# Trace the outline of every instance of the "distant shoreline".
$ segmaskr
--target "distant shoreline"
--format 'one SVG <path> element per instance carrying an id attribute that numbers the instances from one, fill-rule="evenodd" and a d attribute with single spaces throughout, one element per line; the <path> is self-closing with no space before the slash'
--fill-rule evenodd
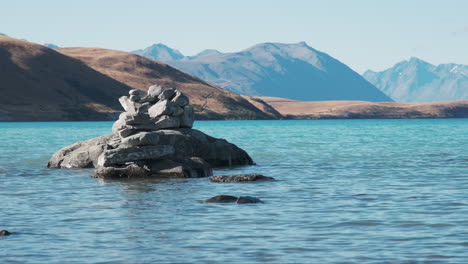
<path id="1" fill-rule="evenodd" d="M 457 118 L 468 118 L 468 100 L 441 102 L 419 103 L 373 102 L 361 101 L 301 101 L 272 97 L 256 97 L 242 96 L 250 101 L 255 99 L 263 101 L 263 103 L 281 114 L 281 118 L 262 119 L 230 118 L 232 115 L 221 118 L 206 118 L 206 115 L 196 114 L 196 121 L 235 120 L 340 120 L 363 119 L 434 119 Z M 25 117 L 15 119 L 7 114 L 3 117 L 0 113 L 0 122 L 4 123 L 17 122 L 90 122 L 115 121 L 121 112 L 101 112 L 100 115 L 94 115 L 89 117 L 89 119 L 59 119 L 43 120 Z M 223 117 L 222 114 L 216 117 Z"/>
<path id="2" fill-rule="evenodd" d="M 257 97 L 275 109 L 286 119 L 390 119 L 441 118 L 468 118 L 468 100 L 441 102 L 417 103 L 383 102 L 351 101 L 301 101 L 272 97 Z"/>

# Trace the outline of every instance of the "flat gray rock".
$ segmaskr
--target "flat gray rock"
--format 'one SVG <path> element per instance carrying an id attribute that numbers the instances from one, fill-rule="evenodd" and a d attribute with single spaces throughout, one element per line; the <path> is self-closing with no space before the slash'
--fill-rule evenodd
<path id="1" fill-rule="evenodd" d="M 114 123 L 112 127 L 112 133 L 117 134 L 118 132 L 126 127 L 126 124 L 124 119 L 121 114 L 119 117 L 119 119 L 115 122 Z M 126 113 L 125 111 L 124 113 Z"/>
<path id="2" fill-rule="evenodd" d="M 119 98 L 119 102 L 126 112 L 132 113 L 136 113 L 138 108 L 138 105 L 127 96 L 123 96 Z"/>
<path id="3" fill-rule="evenodd" d="M 242 196 L 238 197 L 227 195 L 219 195 L 208 199 L 203 202 L 208 203 L 235 203 L 233 202 L 240 204 L 259 203 L 263 203 L 264 202 L 259 199 L 254 197 L 248 196 Z"/>
<path id="4" fill-rule="evenodd" d="M 180 126 L 181 121 L 179 118 L 171 116 L 163 115 L 165 116 L 161 116 L 157 122 L 155 124 L 156 130 L 167 129 L 175 128 L 179 128 Z"/>
<path id="5" fill-rule="evenodd" d="M 135 164 L 131 164 L 123 167 L 98 167 L 94 172 L 92 177 L 106 179 L 129 179 L 142 178 L 146 178 L 151 176 L 151 172 L 149 170 Z"/>
<path id="6" fill-rule="evenodd" d="M 117 147 L 120 143 L 120 138 L 116 135 L 111 134 L 103 136 L 76 143 L 69 146 L 63 148 L 59 151 L 54 154 L 49 161 L 47 167 L 52 168 L 93 168 L 98 166 L 97 161 L 102 152 L 109 147 Z"/>
<path id="7" fill-rule="evenodd" d="M 228 175 L 214 176 L 208 179 L 212 182 L 244 182 L 265 181 L 270 181 L 274 180 L 274 178 L 258 174 L 242 174 L 238 175 L 232 175 L 226 176 Z"/>
<path id="8" fill-rule="evenodd" d="M 237 201 L 238 197 L 227 195 L 217 195 L 219 196 L 215 196 L 204 201 L 204 202 L 209 203 L 232 203 Z"/>
<path id="9" fill-rule="evenodd" d="M 225 140 L 212 137 L 198 130 L 185 128 L 181 129 L 171 129 L 148 132 L 159 138 L 159 144 L 164 145 L 173 145 L 175 152 L 167 158 L 178 160 L 182 160 L 188 157 L 197 157 L 202 159 L 208 163 L 212 168 L 254 164 L 250 156 L 243 150 Z M 106 150 L 121 148 L 127 148 L 122 144 L 122 140 L 119 136 L 112 134 L 76 143 L 61 149 L 53 155 L 48 164 L 48 168 L 89 168 L 98 167 L 98 157 Z"/>
<path id="10" fill-rule="evenodd" d="M 121 139 L 122 143 L 122 145 L 127 147 L 136 146 L 152 145 L 156 145 L 159 143 L 161 133 L 145 132 L 140 132 L 135 134 Z"/>
<path id="11" fill-rule="evenodd" d="M 171 115 L 173 110 L 172 105 L 175 104 L 170 101 L 166 100 L 161 100 L 152 106 L 148 109 L 148 113 L 151 118 L 157 118 L 164 115 Z"/>
<path id="12" fill-rule="evenodd" d="M 161 159 L 172 155 L 176 152 L 172 145 L 155 145 L 153 146 L 137 146 L 120 148 L 107 150 L 103 151 L 99 157 L 97 162 L 98 166 L 106 167 L 117 164 L 121 164 L 134 161 L 146 160 L 150 160 Z"/>
<path id="13" fill-rule="evenodd" d="M 151 170 L 153 174 L 152 177 L 163 178 L 196 178 L 207 177 L 212 175 L 212 170 L 209 164 L 200 158 L 194 157 L 190 158 L 176 161 L 167 159 L 163 160 L 159 160 L 152 163 Z"/>
<path id="14" fill-rule="evenodd" d="M 136 113 L 122 112 L 124 113 L 120 114 L 118 122 L 121 123 L 123 123 L 127 125 L 137 125 L 148 124 L 153 121 L 151 120 L 149 115 L 145 113 Z"/>
<path id="15" fill-rule="evenodd" d="M 148 95 L 156 98 L 161 94 L 164 89 L 162 86 L 157 85 L 153 85 L 151 86 L 150 86 L 147 93 Z"/>
<path id="16" fill-rule="evenodd" d="M 238 198 L 236 202 L 239 204 L 257 203 L 262 203 L 264 202 L 259 199 L 255 197 L 247 196 L 242 196 Z"/>
<path id="17" fill-rule="evenodd" d="M 134 128 L 129 126 L 125 126 L 117 131 L 116 135 L 117 135 L 122 139 L 134 134 L 141 132 L 141 130 L 139 129 Z"/>

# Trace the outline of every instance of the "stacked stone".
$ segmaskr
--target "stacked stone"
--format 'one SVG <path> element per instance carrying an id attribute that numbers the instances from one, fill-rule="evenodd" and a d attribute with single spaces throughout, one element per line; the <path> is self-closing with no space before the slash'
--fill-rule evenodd
<path id="1" fill-rule="evenodd" d="M 72 168 L 95 167 L 94 177 L 114 179 L 145 177 L 180 178 L 204 177 L 212 175 L 212 167 L 216 167 L 240 165 L 250 165 L 254 163 L 249 155 L 243 150 L 223 139 L 214 138 L 192 128 L 194 120 L 193 108 L 189 104 L 189 99 L 174 88 L 165 88 L 156 85 L 150 87 L 147 93 L 137 90 L 129 90 L 129 96 L 124 96 L 118 99 L 125 110 L 113 126 L 113 134 L 103 136 L 74 144 L 64 148 L 55 154 L 49 162 L 48 167 L 55 168 Z"/>
<path id="2" fill-rule="evenodd" d="M 193 127 L 194 117 L 193 107 L 189 106 L 189 98 L 176 89 L 172 88 L 164 88 L 158 85 L 154 85 L 149 88 L 148 93 L 135 89 L 129 91 L 129 96 L 123 96 L 118 99 L 125 111 L 114 124 L 113 129 L 113 133 L 118 134 L 122 139 L 142 131 L 154 131 L 164 129 L 189 128 Z"/>
<path id="3" fill-rule="evenodd" d="M 189 106 L 189 99 L 175 88 L 165 88 L 153 84 L 146 93 L 135 89 L 129 91 L 129 96 L 120 96 L 119 101 L 125 110 L 113 126 L 113 133 L 118 139 L 116 146 L 108 145 L 97 159 L 97 168 L 94 177 L 112 178 L 152 176 L 156 175 L 160 177 L 203 177 L 212 175 L 212 168 L 201 158 L 195 157 L 185 152 L 185 148 L 175 149 L 175 141 L 171 135 L 180 133 L 173 130 L 191 130 L 194 120 L 193 107 Z"/>

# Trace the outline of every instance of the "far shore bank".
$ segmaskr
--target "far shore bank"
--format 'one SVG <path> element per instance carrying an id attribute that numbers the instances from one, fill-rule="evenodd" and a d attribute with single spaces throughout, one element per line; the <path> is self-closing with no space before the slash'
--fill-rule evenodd
<path id="1" fill-rule="evenodd" d="M 290 120 L 313 119 L 417 119 L 440 118 L 468 118 L 468 100 L 443 102 L 415 103 L 382 102 L 350 101 L 299 101 L 281 98 L 271 97 L 249 97 L 250 100 L 260 100 L 273 109 L 282 116 L 275 119 L 268 119 L 248 118 L 218 115 L 214 118 L 204 118 L 207 116 L 196 114 L 196 120 Z M 80 115 L 78 119 L 71 116 L 49 115 L 51 119 L 36 118 L 46 116 L 36 112 L 29 116 L 25 110 L 22 116 L 15 116 L 7 111 L 0 111 L 0 122 L 39 122 L 72 121 L 115 121 L 121 112 L 103 112 L 99 115 L 92 115 L 88 117 L 85 115 Z"/>
<path id="2" fill-rule="evenodd" d="M 286 119 L 404 119 L 427 118 L 468 118 L 468 100 L 441 102 L 413 103 L 389 102 L 346 101 L 300 101 L 274 97 L 257 97 L 271 106 L 277 111 Z"/>

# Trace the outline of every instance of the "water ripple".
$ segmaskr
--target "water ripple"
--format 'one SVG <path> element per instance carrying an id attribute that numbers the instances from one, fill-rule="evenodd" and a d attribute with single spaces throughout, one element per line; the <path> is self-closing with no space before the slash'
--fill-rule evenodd
<path id="1" fill-rule="evenodd" d="M 111 132 L 111 122 L 1 123 L 0 146 L 0 196 L 2 200 L 0 228 L 18 233 L 0 239 L 1 262 L 14 263 L 227 263 L 468 263 L 468 225 L 466 219 L 468 212 L 468 146 L 467 119 L 429 120 L 221 121 L 196 122 L 197 127 L 211 135 L 225 138 L 248 151 L 259 165 L 214 171 L 217 174 L 259 173 L 274 177 L 277 181 L 252 184 L 215 184 L 203 179 L 126 181 L 104 181 L 90 178 L 91 170 L 51 170 L 44 168 L 49 156 L 65 145 Z M 247 205 L 229 204 L 207 204 L 198 202 L 219 194 L 256 196 L 264 200 L 264 204 Z M 28 148 L 17 148 L 26 144 Z"/>

